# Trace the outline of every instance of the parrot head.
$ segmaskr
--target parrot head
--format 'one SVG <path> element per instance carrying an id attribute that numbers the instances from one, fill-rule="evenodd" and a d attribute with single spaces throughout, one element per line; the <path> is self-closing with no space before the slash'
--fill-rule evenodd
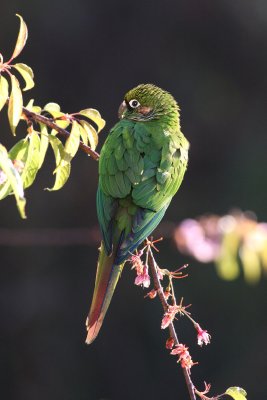
<path id="1" fill-rule="evenodd" d="M 148 121 L 167 116 L 171 116 L 179 119 L 179 108 L 175 100 L 171 94 L 152 84 L 141 84 L 127 92 L 122 103 L 119 108 L 118 114 L 120 119 L 128 119 L 138 121 Z"/>

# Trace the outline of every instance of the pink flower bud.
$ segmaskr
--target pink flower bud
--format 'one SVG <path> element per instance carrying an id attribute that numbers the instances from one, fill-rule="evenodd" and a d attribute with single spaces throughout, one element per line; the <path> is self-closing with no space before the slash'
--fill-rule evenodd
<path id="1" fill-rule="evenodd" d="M 175 343 L 173 338 L 171 337 L 167 339 L 166 344 L 167 345 L 165 345 L 167 349 L 172 349 L 174 345 L 174 343 Z"/>

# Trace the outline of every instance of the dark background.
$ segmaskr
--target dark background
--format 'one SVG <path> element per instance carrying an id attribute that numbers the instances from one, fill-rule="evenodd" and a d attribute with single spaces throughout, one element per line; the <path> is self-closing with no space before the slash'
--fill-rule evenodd
<path id="1" fill-rule="evenodd" d="M 58 102 L 65 112 L 73 112 L 86 107 L 96 107 L 107 121 L 106 129 L 101 134 L 102 142 L 117 119 L 117 109 L 126 91 L 140 82 L 152 82 L 170 91 L 180 104 L 182 129 L 191 143 L 189 168 L 181 189 L 168 210 L 165 220 L 176 222 L 208 212 L 223 214 L 233 207 L 255 211 L 260 221 L 267 218 L 266 118 L 267 24 L 267 4 L 265 0 L 217 0 L 111 1 L 91 0 L 17 1 L 2 1 L 0 8 L 0 49 L 7 60 L 13 50 L 19 23 L 14 13 L 21 13 L 30 29 L 28 43 L 18 62 L 28 63 L 35 71 L 36 86 L 26 98 L 34 97 L 37 104 L 43 105 L 50 101 Z M 188 399 L 180 367 L 164 348 L 167 333 L 160 330 L 162 311 L 159 301 L 143 299 L 144 291 L 133 285 L 134 274 L 126 267 L 100 335 L 92 346 L 85 346 L 85 318 L 91 301 L 97 256 L 97 243 L 93 240 L 90 246 L 12 246 L 12 239 L 10 245 L 1 247 L 0 290 L 0 365 L 1 397 L 10 400 L 55 400 Z M 212 335 L 212 344 L 202 349 L 197 346 L 192 326 L 184 319 L 177 324 L 181 341 L 189 344 L 193 359 L 200 363 L 191 370 L 193 379 L 202 389 L 203 381 L 211 382 L 214 394 L 222 392 L 229 386 L 238 385 L 247 389 L 250 399 L 265 400 L 267 391 L 266 374 L 267 365 L 266 278 L 255 286 L 248 286 L 242 278 L 232 282 L 220 281 L 212 265 L 203 266 L 178 254 L 173 241 L 167 238 L 160 248 L 159 262 L 163 266 L 176 267 L 190 261 L 190 278 L 176 283 L 178 297 L 184 296 L 186 303 L 192 303 L 191 312 Z M 74 161 L 70 180 L 62 190 L 54 193 L 44 192 L 43 188 L 52 185 L 53 158 L 51 154 L 35 183 L 27 192 L 27 221 L 20 220 L 12 197 L 1 202 L 1 228 L 16 229 L 37 229 L 94 228 L 97 224 L 95 205 L 95 193 L 97 185 L 97 163 L 80 153 Z M 6 116 L 1 112 L 1 142 L 8 146 L 14 143 L 6 123 Z"/>

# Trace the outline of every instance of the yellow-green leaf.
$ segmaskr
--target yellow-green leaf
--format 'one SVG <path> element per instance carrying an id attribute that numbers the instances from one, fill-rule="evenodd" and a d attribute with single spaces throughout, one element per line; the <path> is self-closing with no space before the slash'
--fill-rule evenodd
<path id="1" fill-rule="evenodd" d="M 37 106 L 34 106 L 34 99 L 31 99 L 25 107 L 26 109 L 35 113 L 40 114 L 42 110 L 41 107 Z"/>
<path id="2" fill-rule="evenodd" d="M 11 193 L 12 189 L 12 188 L 9 181 L 7 179 L 7 181 L 3 183 L 0 187 L 0 200 L 4 199 L 6 197 Z"/>
<path id="3" fill-rule="evenodd" d="M 238 251 L 240 243 L 240 236 L 234 231 L 225 233 L 222 242 L 220 254 L 216 261 L 216 266 L 218 275 L 223 279 L 228 280 L 233 280 L 237 278 L 240 272 L 240 269 L 238 263 Z"/>
<path id="4" fill-rule="evenodd" d="M 56 137 L 49 135 L 49 140 L 53 150 L 54 151 L 55 159 L 57 167 L 55 171 L 56 177 L 54 185 L 52 188 L 47 188 L 47 190 L 52 191 L 58 190 L 63 187 L 67 180 L 68 180 L 70 173 L 71 167 L 70 163 L 68 163 L 64 165 L 60 165 L 61 163 L 62 158 L 64 154 L 64 147 L 60 140 Z"/>
<path id="5" fill-rule="evenodd" d="M 14 162 L 15 161 L 19 161 L 23 163 L 25 163 L 25 161 L 27 157 L 28 145 L 28 141 L 24 139 L 22 139 L 16 143 L 10 150 L 8 154 L 9 158 Z M 0 200 L 1 200 L 11 193 L 12 189 L 12 188 L 8 180 L 7 180 L 1 188 L 0 191 Z"/>
<path id="6" fill-rule="evenodd" d="M 97 125 L 98 129 L 98 133 L 104 128 L 105 124 L 105 120 L 103 119 L 102 118 L 100 114 L 96 109 L 89 108 L 79 111 L 78 114 L 79 114 L 86 117 L 90 119 Z"/>
<path id="7" fill-rule="evenodd" d="M 51 102 L 51 103 L 46 104 L 44 108 L 44 111 L 46 111 L 52 114 L 53 115 L 52 113 L 55 112 L 60 112 L 60 106 L 56 103 Z"/>
<path id="8" fill-rule="evenodd" d="M 55 122 L 60 128 L 65 129 L 69 126 L 70 122 L 67 118 L 64 118 L 67 114 L 66 114 L 61 111 L 60 110 L 60 106 L 56 103 L 48 103 L 44 108 L 43 110 L 49 112 L 52 116 L 54 118 Z M 63 118 L 64 119 L 60 119 L 62 116 Z"/>
<path id="9" fill-rule="evenodd" d="M 87 138 L 89 142 L 91 148 L 94 150 L 96 149 L 98 142 L 98 135 L 96 131 L 92 125 L 86 121 L 82 120 L 81 119 L 80 123 L 85 131 L 87 135 Z M 85 144 L 87 144 L 86 142 Z"/>
<path id="10" fill-rule="evenodd" d="M 235 400 L 246 400 L 246 398 L 247 394 L 245 390 L 239 387 L 229 387 L 226 392 L 224 393 L 230 396 Z"/>
<path id="11" fill-rule="evenodd" d="M 1 169 L 5 174 L 12 191 L 13 192 L 16 199 L 17 206 L 19 211 L 22 218 L 26 218 L 25 211 L 26 200 L 25 200 L 22 181 L 20 175 L 13 165 L 13 164 L 9 157 L 6 149 L 4 146 L 0 145 L 0 167 Z"/>
<path id="12" fill-rule="evenodd" d="M 46 153 L 48 148 L 49 142 L 49 136 L 47 126 L 43 124 L 40 124 L 41 132 L 40 130 L 41 136 L 40 145 L 39 160 L 38 169 L 40 169 L 44 161 Z"/>
<path id="13" fill-rule="evenodd" d="M 259 253 L 244 243 L 240 249 L 239 253 L 243 268 L 244 274 L 244 279 L 249 283 L 254 284 L 258 283 L 261 277 L 261 261 Z"/>
<path id="14" fill-rule="evenodd" d="M 20 28 L 16 44 L 14 51 L 12 55 L 11 60 L 12 60 L 18 56 L 20 54 L 24 47 L 27 40 L 28 35 L 28 31 L 27 26 L 22 17 L 18 14 L 15 15 L 20 18 Z"/>
<path id="15" fill-rule="evenodd" d="M 15 130 L 19 122 L 22 112 L 23 102 L 22 95 L 18 80 L 17 79 L 13 74 L 11 77 L 11 84 L 12 86 L 11 93 L 8 106 L 8 116 L 10 125 L 13 135 L 15 135 Z"/>
<path id="16" fill-rule="evenodd" d="M 23 183 L 24 188 L 31 186 L 35 179 L 36 175 L 38 171 L 39 164 L 40 144 L 40 140 L 39 136 L 37 132 L 32 132 L 27 138 L 29 142 L 27 157 L 23 171 L 21 176 Z"/>
<path id="17" fill-rule="evenodd" d="M 28 65 L 21 63 L 16 63 L 16 64 L 12 66 L 20 73 L 24 80 L 26 84 L 25 89 L 24 87 L 23 91 L 26 91 L 34 87 L 34 79 L 33 81 L 34 75 L 32 70 Z"/>
<path id="18" fill-rule="evenodd" d="M 16 143 L 9 151 L 9 156 L 11 160 L 15 160 L 16 159 L 21 161 L 25 163 L 27 156 L 28 149 L 29 145 L 29 143 L 27 139 L 22 139 Z"/>
<path id="19" fill-rule="evenodd" d="M 82 141 L 87 147 L 88 144 L 88 136 L 87 132 L 81 124 L 80 129 L 80 133 Z M 82 122 L 81 120 L 80 123 Z"/>
<path id="20" fill-rule="evenodd" d="M 0 77 L 0 111 L 1 111 L 5 104 L 8 98 L 8 82 L 1 74 Z"/>
<path id="21" fill-rule="evenodd" d="M 71 130 L 70 135 L 66 141 L 65 145 L 64 150 L 63 156 L 61 161 L 60 164 L 61 167 L 71 162 L 72 158 L 74 157 L 78 150 L 80 142 L 80 126 L 77 121 L 73 121 Z"/>

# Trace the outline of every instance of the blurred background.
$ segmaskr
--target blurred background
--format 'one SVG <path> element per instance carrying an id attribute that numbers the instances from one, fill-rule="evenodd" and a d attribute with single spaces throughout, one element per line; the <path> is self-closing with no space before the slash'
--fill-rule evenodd
<path id="1" fill-rule="evenodd" d="M 125 92 L 139 83 L 152 82 L 172 93 L 180 105 L 182 130 L 191 143 L 189 167 L 179 193 L 174 199 L 157 234 L 165 233 L 166 240 L 160 244 L 159 265 L 175 269 L 185 263 L 189 263 L 189 278 L 176 283 L 177 298 L 184 297 L 186 304 L 192 303 L 191 313 L 212 336 L 212 344 L 202 349 L 196 345 L 195 331 L 187 320 L 179 319 L 177 328 L 181 341 L 188 344 L 194 360 L 200 363 L 192 369 L 192 379 L 202 389 L 204 380 L 212 384 L 213 394 L 221 393 L 229 386 L 239 385 L 247 390 L 249 399 L 265 399 L 267 388 L 265 374 L 267 363 L 266 279 L 262 276 L 257 283 L 249 284 L 241 275 L 233 281 L 222 280 L 217 274 L 213 263 L 201 264 L 189 256 L 180 253 L 172 236 L 173 229 L 180 221 L 208 213 L 222 215 L 234 208 L 254 211 L 260 221 L 267 221 L 266 115 L 267 25 L 267 3 L 263 0 L 217 0 L 165 0 L 141 2 L 81 0 L 25 1 L 9 0 L 1 3 L 0 22 L 0 50 L 7 60 L 13 50 L 19 26 L 15 13 L 21 14 L 28 25 L 29 37 L 26 47 L 18 61 L 28 63 L 35 72 L 36 87 L 27 96 L 41 106 L 51 101 L 59 103 L 65 112 L 73 112 L 88 107 L 96 107 L 107 121 L 99 149 L 112 125 L 117 121 L 117 110 Z M 168 333 L 160 330 L 162 311 L 159 301 L 144 299 L 145 291 L 134 285 L 134 273 L 126 267 L 100 335 L 92 346 L 85 346 L 85 321 L 92 295 L 97 257 L 98 235 L 95 201 L 97 182 L 97 163 L 81 153 L 73 161 L 71 178 L 62 190 L 52 193 L 42 190 L 52 186 L 54 162 L 52 152 L 33 186 L 27 192 L 27 221 L 21 220 L 12 197 L 4 199 L 0 205 L 2 243 L 0 277 L 0 376 L 2 397 L 11 400 L 61 400 L 188 399 L 183 377 L 175 357 L 170 357 L 164 346 Z M 10 148 L 13 142 L 4 113 L 0 114 L 1 142 Z M 17 237 L 20 233 L 33 236 L 26 246 Z M 45 239 L 36 242 L 34 232 L 39 232 Z"/>

